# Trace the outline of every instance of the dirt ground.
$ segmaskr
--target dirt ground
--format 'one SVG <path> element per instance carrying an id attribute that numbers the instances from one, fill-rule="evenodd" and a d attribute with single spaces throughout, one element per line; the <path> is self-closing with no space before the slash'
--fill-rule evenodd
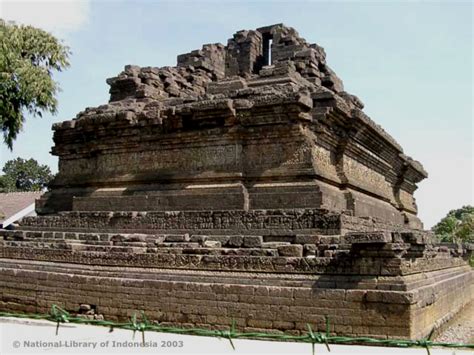
<path id="1" fill-rule="evenodd" d="M 455 317 L 442 327 L 441 332 L 432 340 L 439 342 L 448 342 L 465 343 L 474 344 L 474 302 L 472 302 L 462 309 Z"/>

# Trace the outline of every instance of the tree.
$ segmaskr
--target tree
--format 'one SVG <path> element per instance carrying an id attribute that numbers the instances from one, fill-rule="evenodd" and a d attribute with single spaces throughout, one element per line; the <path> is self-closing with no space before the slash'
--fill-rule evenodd
<path id="1" fill-rule="evenodd" d="M 462 208 L 450 211 L 439 223 L 435 225 L 432 229 L 441 241 L 454 242 L 474 242 L 474 206 L 463 206 Z"/>
<path id="2" fill-rule="evenodd" d="M 21 130 L 25 119 L 25 112 L 41 117 L 43 110 L 54 114 L 57 110 L 57 101 L 55 97 L 60 88 L 52 77 L 54 71 L 61 71 L 69 66 L 69 48 L 60 43 L 60 41 L 50 34 L 42 30 L 30 26 L 16 25 L 12 23 L 8 23 L 0 19 L 0 126 L 2 130 L 5 144 L 11 149 L 14 141 Z"/>
<path id="3" fill-rule="evenodd" d="M 3 168 L 4 175 L 0 176 L 0 191 L 3 192 L 26 191 L 39 191 L 46 187 L 53 177 L 48 166 L 44 165 L 39 165 L 37 161 L 33 159 L 26 160 L 21 158 L 19 158 L 8 161 Z"/>

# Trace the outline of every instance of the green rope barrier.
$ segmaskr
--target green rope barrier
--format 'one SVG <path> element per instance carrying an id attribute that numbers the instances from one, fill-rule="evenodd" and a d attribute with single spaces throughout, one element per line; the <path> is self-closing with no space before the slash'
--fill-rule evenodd
<path id="1" fill-rule="evenodd" d="M 58 335 L 58 334 L 60 323 L 65 323 L 69 321 L 70 315 L 69 313 L 58 306 L 53 304 L 51 310 L 51 316 L 57 322 L 56 331 L 56 335 Z"/>
<path id="2" fill-rule="evenodd" d="M 427 350 L 428 355 L 431 355 L 429 347 L 464 348 L 474 349 L 474 344 L 434 342 L 431 339 L 434 332 L 434 328 L 427 337 L 419 340 L 391 339 L 380 339 L 365 337 L 357 337 L 335 336 L 330 336 L 330 324 L 329 317 L 326 317 L 326 327 L 325 332 L 314 332 L 309 324 L 307 324 L 308 333 L 304 335 L 295 335 L 252 332 L 241 333 L 236 331 L 235 320 L 232 320 L 229 330 L 214 330 L 198 328 L 181 328 L 168 326 L 164 326 L 150 322 L 143 311 L 139 320 L 136 313 L 131 317 L 129 322 L 123 323 L 94 319 L 89 319 L 71 316 L 67 311 L 56 305 L 52 305 L 51 310 L 49 314 L 34 314 L 20 313 L 0 312 L 0 317 L 6 317 L 25 318 L 51 321 L 56 323 L 56 335 L 58 335 L 59 328 L 61 323 L 66 323 L 85 324 L 109 327 L 109 332 L 112 332 L 115 328 L 132 330 L 134 339 L 136 332 L 141 332 L 143 345 L 145 342 L 145 331 L 214 337 L 224 338 L 229 340 L 231 346 L 235 351 L 235 346 L 232 339 L 245 338 L 251 338 L 277 340 L 281 340 L 312 343 L 312 354 L 315 355 L 315 344 L 325 344 L 328 351 L 331 351 L 329 344 L 337 344 L 382 345 L 398 347 L 421 347 Z"/>
<path id="3" fill-rule="evenodd" d="M 312 346 L 312 355 L 315 355 L 315 343 L 320 341 L 317 340 L 319 340 L 313 332 L 311 327 L 310 324 L 307 324 L 308 330 L 309 335 L 311 340 Z"/>
<path id="4" fill-rule="evenodd" d="M 326 316 L 325 318 L 326 324 L 326 334 L 321 334 L 321 342 L 322 340 L 325 344 L 327 348 L 328 352 L 330 352 L 329 344 L 328 341 L 330 334 L 330 330 L 329 317 Z"/>

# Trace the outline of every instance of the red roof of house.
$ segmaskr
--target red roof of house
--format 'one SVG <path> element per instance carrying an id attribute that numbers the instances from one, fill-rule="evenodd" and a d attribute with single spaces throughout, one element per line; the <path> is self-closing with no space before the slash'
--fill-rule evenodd
<path id="1" fill-rule="evenodd" d="M 0 224 L 5 220 L 12 216 L 21 211 L 35 202 L 44 192 L 39 191 L 37 192 L 20 192 L 4 193 L 0 193 Z"/>

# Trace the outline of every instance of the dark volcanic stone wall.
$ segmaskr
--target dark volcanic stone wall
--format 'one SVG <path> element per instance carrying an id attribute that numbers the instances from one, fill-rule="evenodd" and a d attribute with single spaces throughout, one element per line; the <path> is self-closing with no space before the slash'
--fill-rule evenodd
<path id="1" fill-rule="evenodd" d="M 53 154 L 59 156 L 59 173 L 48 194 L 38 203 L 37 210 L 42 214 L 64 211 L 107 211 L 262 210 L 286 208 L 320 208 L 337 212 L 349 211 L 356 216 L 371 216 L 393 223 L 421 229 L 413 194 L 419 181 L 427 176 L 420 164 L 405 155 L 396 141 L 362 112 L 363 104 L 358 98 L 344 91 L 342 82 L 326 63 L 326 54 L 320 46 L 306 42 L 294 29 L 280 24 L 249 31 L 238 31 L 228 42 L 227 46 L 220 44 L 206 44 L 200 49 L 178 56 L 178 66 L 161 68 L 128 66 L 117 77 L 109 79 L 111 98 L 108 104 L 80 112 L 75 119 L 55 124 Z"/>
<path id="2" fill-rule="evenodd" d="M 472 273 L 467 273 L 465 268 L 435 271 L 419 275 L 405 285 L 394 284 L 385 277 L 357 277 L 352 282 L 346 277 L 305 276 L 292 277 L 282 274 L 214 273 L 122 267 L 85 267 L 81 265 L 66 263 L 43 263 L 5 259 L 0 259 L 1 309 L 25 312 L 48 312 L 52 304 L 56 304 L 76 314 L 81 304 L 94 305 L 97 314 L 112 320 L 126 320 L 139 310 L 143 310 L 150 321 L 158 321 L 163 325 L 171 325 L 220 329 L 228 329 L 233 319 L 240 331 L 285 332 L 295 334 L 306 334 L 308 323 L 316 331 L 325 331 L 325 315 L 331 319 L 331 334 L 387 338 L 420 338 L 426 336 L 434 326 L 448 319 L 472 299 L 473 285 Z"/>
<path id="3" fill-rule="evenodd" d="M 389 338 L 423 338 L 473 299 L 474 273 L 468 264 L 472 246 L 435 243 L 430 233 L 422 230 L 413 195 L 419 182 L 427 176 L 421 164 L 407 156 L 397 142 L 362 111 L 364 105 L 357 97 L 344 91 L 342 82 L 327 64 L 323 47 L 308 43 L 292 28 L 280 24 L 236 32 L 227 44 L 206 44 L 200 49 L 178 56 L 177 66 L 163 68 L 126 66 L 123 72 L 107 81 L 110 86 L 110 103 L 81 111 L 74 119 L 55 124 L 53 153 L 59 157 L 59 172 L 49 190 L 37 203 L 38 216 L 25 218 L 15 230 L 0 230 L 0 311 L 46 312 L 54 303 L 76 315 L 82 306 L 93 309 L 96 317 L 123 321 L 136 312 L 145 311 L 149 320 L 167 324 L 227 329 L 233 318 L 239 330 L 304 333 L 308 324 L 319 331 L 325 330 L 325 316 L 330 316 L 332 334 Z"/>

